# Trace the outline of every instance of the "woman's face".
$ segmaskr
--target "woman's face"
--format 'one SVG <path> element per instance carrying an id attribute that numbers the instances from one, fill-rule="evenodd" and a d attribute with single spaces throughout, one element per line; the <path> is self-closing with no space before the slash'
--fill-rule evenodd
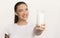
<path id="1" fill-rule="evenodd" d="M 24 4 L 20 4 L 22 5 L 18 5 L 17 8 L 16 13 L 19 19 L 26 20 L 27 20 L 28 16 L 28 7 Z"/>

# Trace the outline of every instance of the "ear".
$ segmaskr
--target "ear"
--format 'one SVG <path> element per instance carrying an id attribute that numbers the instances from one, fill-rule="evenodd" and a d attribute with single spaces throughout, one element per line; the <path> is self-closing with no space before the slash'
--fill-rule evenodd
<path id="1" fill-rule="evenodd" d="M 18 16 L 18 14 L 16 13 L 14 14 Z"/>

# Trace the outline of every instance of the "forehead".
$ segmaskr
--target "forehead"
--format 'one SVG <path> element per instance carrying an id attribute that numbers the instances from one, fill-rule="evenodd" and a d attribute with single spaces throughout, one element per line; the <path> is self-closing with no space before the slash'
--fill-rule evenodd
<path id="1" fill-rule="evenodd" d="M 21 9 L 26 8 L 28 7 L 24 4 L 19 4 L 21 5 L 18 5 L 17 9 Z"/>

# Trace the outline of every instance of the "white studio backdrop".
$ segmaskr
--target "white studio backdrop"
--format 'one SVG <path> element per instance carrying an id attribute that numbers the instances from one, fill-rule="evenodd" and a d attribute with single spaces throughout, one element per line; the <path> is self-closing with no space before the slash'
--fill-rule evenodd
<path id="1" fill-rule="evenodd" d="M 20 1 L 23 1 L 27 3 L 28 5 L 30 17 L 29 15 L 29 22 L 36 23 L 36 10 L 39 10 L 40 12 L 44 12 L 45 16 L 46 29 L 42 35 L 41 34 L 40 38 L 60 38 L 60 0 L 22 0 Z M 10 24 L 8 23 L 13 23 L 14 21 L 14 6 L 16 2 L 17 4 L 17 2 L 21 0 L 5 0 L 0 0 L 0 31 L 2 31 L 7 24 L 7 23 Z M 33 20 L 33 18 L 34 18 L 34 19 Z"/>

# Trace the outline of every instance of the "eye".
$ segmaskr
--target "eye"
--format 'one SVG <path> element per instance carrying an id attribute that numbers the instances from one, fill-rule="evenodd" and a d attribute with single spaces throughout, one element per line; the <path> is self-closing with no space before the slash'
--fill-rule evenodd
<path id="1" fill-rule="evenodd" d="M 20 9 L 19 12 L 22 12 L 24 10 Z"/>
<path id="2" fill-rule="evenodd" d="M 28 8 L 26 8 L 26 11 L 28 11 Z"/>

